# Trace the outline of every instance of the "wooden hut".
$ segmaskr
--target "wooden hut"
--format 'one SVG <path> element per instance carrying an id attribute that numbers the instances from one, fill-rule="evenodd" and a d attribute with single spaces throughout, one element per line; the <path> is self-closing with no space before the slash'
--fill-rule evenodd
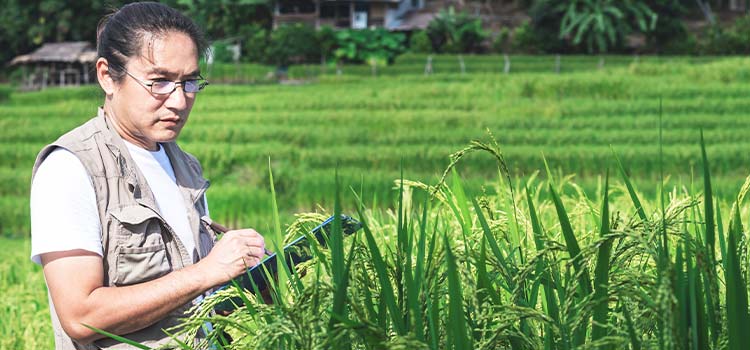
<path id="1" fill-rule="evenodd" d="M 34 52 L 16 57 L 11 61 L 10 65 L 20 67 L 23 76 L 22 89 L 31 90 L 43 89 L 50 86 L 64 86 L 86 84 L 95 82 L 94 66 L 97 58 L 97 52 L 89 42 L 62 42 L 60 43 L 46 43 Z"/>
<path id="2" fill-rule="evenodd" d="M 329 26 L 341 29 L 347 28 L 360 29 L 378 27 L 394 30 L 398 27 L 403 30 L 406 24 L 402 23 L 405 15 L 425 7 L 425 0 L 277 0 L 275 4 L 273 23 L 274 27 L 290 23 L 304 23 L 316 28 L 323 26 Z M 415 29 L 410 27 L 406 30 Z"/>

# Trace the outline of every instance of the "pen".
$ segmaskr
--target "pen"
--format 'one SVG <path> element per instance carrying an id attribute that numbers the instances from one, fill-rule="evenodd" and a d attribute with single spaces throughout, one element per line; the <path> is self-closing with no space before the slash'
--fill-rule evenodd
<path id="1" fill-rule="evenodd" d="M 200 218 L 205 224 L 209 226 L 214 230 L 220 233 L 225 233 L 229 231 L 229 229 L 220 224 L 217 223 L 213 221 L 208 216 L 204 216 Z M 264 246 L 264 253 L 270 256 L 274 254 L 266 248 Z"/>

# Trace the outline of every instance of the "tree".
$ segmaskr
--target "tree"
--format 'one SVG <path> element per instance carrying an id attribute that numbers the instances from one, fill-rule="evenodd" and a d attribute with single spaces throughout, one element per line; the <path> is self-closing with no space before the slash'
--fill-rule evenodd
<path id="1" fill-rule="evenodd" d="M 99 19 L 110 11 L 112 7 L 122 5 L 123 1 L 109 1 L 110 5 L 104 5 L 102 1 L 90 0 L 82 0 L 71 2 L 55 0 L 6 0 L 0 8 L 0 48 L 0 64 L 5 64 L 15 56 L 29 52 L 46 42 L 73 41 L 86 41 L 94 43 L 96 39 L 96 29 Z"/>
<path id="2" fill-rule="evenodd" d="M 434 48 L 436 52 L 462 53 L 475 52 L 482 51 L 481 44 L 487 38 L 487 34 L 482 28 L 482 23 L 479 18 L 475 18 L 463 12 L 457 13 L 452 6 L 446 10 L 442 10 L 429 24 L 426 30 L 431 40 Z"/>
<path id="3" fill-rule="evenodd" d="M 196 21 L 206 32 L 210 39 L 217 39 L 234 37 L 246 32 L 246 27 L 260 26 L 266 29 L 270 29 L 272 24 L 272 9 L 274 4 L 274 0 L 177 0 L 174 7 L 181 10 L 189 17 Z"/>
<path id="4" fill-rule="evenodd" d="M 682 19 L 687 13 L 687 8 L 684 0 L 648 0 L 647 4 L 654 12 L 658 14 L 658 20 L 655 27 L 646 33 L 649 49 L 657 53 L 688 53 L 695 49 L 696 44 L 695 39 L 690 36 L 686 26 Z"/>
<path id="5" fill-rule="evenodd" d="M 646 32 L 654 28 L 658 17 L 656 13 L 650 9 L 643 0 L 571 0 L 559 4 L 559 10 L 563 15 L 560 30 L 560 37 L 569 39 L 575 45 L 585 44 L 588 52 L 595 52 L 604 53 L 611 47 L 621 43 L 626 35 L 637 29 L 642 32 Z"/>
<path id="6" fill-rule="evenodd" d="M 46 42 L 75 41 L 87 41 L 95 44 L 97 24 L 103 16 L 131 1 L 125 0 L 81 0 L 73 1 L 51 0 L 5 0 L 0 8 L 0 48 L 0 62 L 3 66 L 15 56 L 29 52 Z M 271 25 L 273 0 L 163 0 L 164 3 L 181 11 L 193 19 L 207 32 L 209 39 L 217 39 L 240 36 L 254 32 L 258 24 L 268 29 Z"/>

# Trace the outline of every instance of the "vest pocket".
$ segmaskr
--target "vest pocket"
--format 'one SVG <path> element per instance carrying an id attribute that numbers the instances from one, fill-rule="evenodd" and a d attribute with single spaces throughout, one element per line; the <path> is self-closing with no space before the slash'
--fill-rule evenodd
<path id="1" fill-rule="evenodd" d="M 110 251 L 113 255 L 115 268 L 113 283 L 119 286 L 145 282 L 163 276 L 172 270 L 163 236 L 164 230 L 161 219 L 150 209 L 139 206 L 129 206 L 111 212 L 115 243 Z"/>
<path id="2" fill-rule="evenodd" d="M 148 281 L 162 276 L 170 272 L 165 246 L 153 246 L 134 248 L 122 248 L 117 256 L 117 275 L 115 281 L 115 285 L 129 285 Z"/>

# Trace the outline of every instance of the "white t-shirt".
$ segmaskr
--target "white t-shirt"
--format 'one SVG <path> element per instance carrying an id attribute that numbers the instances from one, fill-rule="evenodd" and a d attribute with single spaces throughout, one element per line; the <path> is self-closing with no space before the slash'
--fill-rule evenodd
<path id="1" fill-rule="evenodd" d="M 82 249 L 103 256 L 101 240 L 101 224 L 96 203 L 96 195 L 88 174 L 79 159 L 68 150 L 57 148 L 47 156 L 38 169 L 32 183 L 30 204 L 31 208 L 31 229 L 32 233 L 31 260 L 41 265 L 40 255 L 49 252 Z M 187 250 L 194 255 L 195 251 L 195 241 L 189 224 L 182 194 L 177 186 L 173 169 L 163 147 L 153 152 L 125 142 L 130 154 L 146 180 L 155 197 L 159 212 L 176 234 Z"/>

